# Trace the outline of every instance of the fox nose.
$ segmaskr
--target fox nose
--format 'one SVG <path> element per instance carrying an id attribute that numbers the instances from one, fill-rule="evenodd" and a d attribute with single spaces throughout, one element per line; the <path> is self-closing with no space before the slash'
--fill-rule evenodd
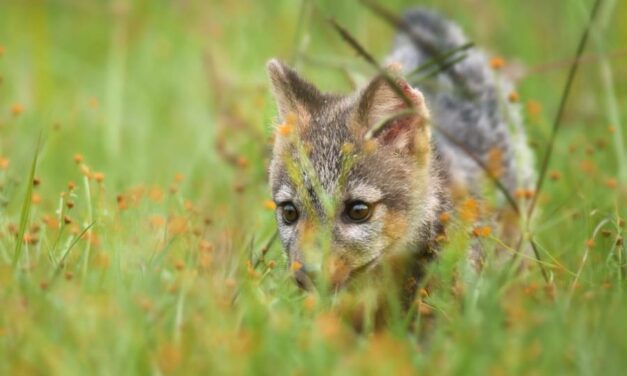
<path id="1" fill-rule="evenodd" d="M 309 270 L 304 266 L 298 270 L 294 271 L 294 277 L 297 284 L 301 289 L 308 291 L 313 291 L 315 288 L 314 279 L 315 281 L 315 271 Z"/>

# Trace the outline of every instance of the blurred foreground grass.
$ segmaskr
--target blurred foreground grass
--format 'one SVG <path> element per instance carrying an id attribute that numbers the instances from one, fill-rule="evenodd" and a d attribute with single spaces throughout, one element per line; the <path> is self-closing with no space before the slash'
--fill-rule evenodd
<path id="1" fill-rule="evenodd" d="M 298 1 L 110 1 L 29 1 L 0 2 L 0 324 L 0 374 L 143 374 L 147 373 L 362 374 L 459 373 L 482 374 L 543 373 L 622 374 L 627 364 L 627 318 L 625 230 L 627 191 L 626 137 L 627 67 L 623 42 L 627 36 L 627 3 L 606 0 L 578 76 L 555 151 L 534 232 L 552 282 L 547 286 L 536 269 L 530 276 L 510 276 L 489 268 L 476 280 L 450 287 L 455 267 L 463 264 L 463 255 L 451 248 L 434 270 L 440 286 L 420 304 L 421 315 L 436 319 L 429 341 L 423 342 L 397 322 L 385 331 L 358 336 L 352 332 L 323 298 L 302 295 L 293 285 L 279 246 L 274 243 L 256 269 L 250 266 L 274 234 L 274 221 L 265 176 L 275 107 L 268 93 L 264 63 L 275 55 L 291 61 L 324 89 L 345 91 L 371 74 L 325 23 L 333 15 L 378 56 L 384 56 L 394 31 L 355 2 L 320 1 L 303 9 Z M 531 141 L 540 157 L 543 153 L 568 66 L 585 23 L 591 1 L 464 1 L 428 1 L 462 24 L 474 41 L 524 73 L 519 85 L 519 97 L 525 108 Z M 29 220 L 20 231 L 25 194 L 31 199 Z M 412 3 L 392 0 L 387 5 L 400 11 Z M 34 155 L 38 156 L 34 182 L 28 177 Z M 16 239 L 23 243 L 15 268 Z"/>

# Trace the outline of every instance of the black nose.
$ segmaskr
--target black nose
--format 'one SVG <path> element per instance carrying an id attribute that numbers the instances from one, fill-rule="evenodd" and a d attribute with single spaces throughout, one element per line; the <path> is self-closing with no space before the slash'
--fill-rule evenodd
<path id="1" fill-rule="evenodd" d="M 314 289 L 314 284 L 311 277 L 310 276 L 307 272 L 303 266 L 302 268 L 296 271 L 294 271 L 294 277 L 297 284 L 301 289 L 308 291 L 313 291 Z"/>

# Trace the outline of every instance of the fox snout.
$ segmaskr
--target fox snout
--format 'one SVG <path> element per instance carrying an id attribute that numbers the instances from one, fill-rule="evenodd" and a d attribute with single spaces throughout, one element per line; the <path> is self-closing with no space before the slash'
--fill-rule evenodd
<path id="1" fill-rule="evenodd" d="M 298 268 L 293 268 L 293 274 L 296 284 L 302 289 L 306 291 L 313 291 L 317 289 L 324 288 L 334 292 L 339 290 L 344 287 L 351 273 L 349 269 L 341 266 L 343 264 L 335 259 L 327 263 L 326 268 L 323 268 L 317 265 L 310 266 L 306 265 L 298 265 Z"/>

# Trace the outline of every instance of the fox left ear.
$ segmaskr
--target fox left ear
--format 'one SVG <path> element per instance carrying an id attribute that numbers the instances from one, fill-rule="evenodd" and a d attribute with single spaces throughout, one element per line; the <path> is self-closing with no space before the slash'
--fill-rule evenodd
<path id="1" fill-rule="evenodd" d="M 302 122 L 307 123 L 312 111 L 321 101 L 322 95 L 316 87 L 303 79 L 293 70 L 278 60 L 272 59 L 267 64 L 267 68 L 271 82 L 274 95 L 277 103 L 279 114 L 282 120 L 286 120 L 289 115 L 294 115 Z"/>
<path id="2" fill-rule="evenodd" d="M 422 93 L 413 87 L 392 70 L 388 76 L 380 75 L 374 78 L 359 95 L 358 104 L 353 117 L 353 124 L 365 138 L 376 139 L 381 145 L 390 146 L 404 154 L 423 155 L 428 154 L 430 143 L 430 129 L 429 124 L 430 116 Z M 395 84 L 395 88 L 391 85 L 390 80 Z"/>

